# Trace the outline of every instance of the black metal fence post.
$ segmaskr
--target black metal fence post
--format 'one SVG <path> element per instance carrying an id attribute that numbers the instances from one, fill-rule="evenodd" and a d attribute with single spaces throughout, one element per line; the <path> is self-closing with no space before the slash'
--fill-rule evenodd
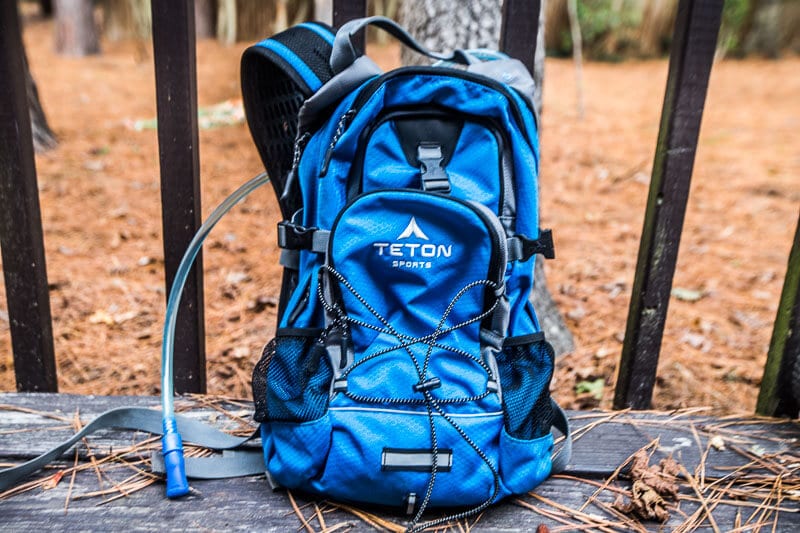
<path id="1" fill-rule="evenodd" d="M 155 64 L 162 207 L 162 219 L 166 283 L 168 295 L 183 254 L 201 223 L 201 212 L 198 145 L 195 29 L 193 0 L 152 1 L 152 24 Z M 175 337 L 174 371 L 176 392 L 206 392 L 206 385 L 202 261 L 200 254 L 188 278 L 180 305 Z"/>
<path id="2" fill-rule="evenodd" d="M 500 40 L 500 50 L 512 57 L 519 59 L 533 76 L 534 71 L 541 4 L 541 0 L 503 0 L 502 7 L 502 16 Z"/>
<path id="3" fill-rule="evenodd" d="M 366 0 L 334 0 L 333 5 L 333 26 L 337 28 L 350 20 L 367 16 L 367 4 Z M 366 30 L 354 39 L 354 41 L 357 47 L 363 50 L 365 45 Z"/>
<path id="4" fill-rule="evenodd" d="M 644 409 L 650 407 L 670 294 L 686 207 L 700 126 L 721 18 L 723 0 L 681 0 L 678 6 L 665 96 L 647 205 L 614 400 L 614 408 Z"/>
<path id="5" fill-rule="evenodd" d="M 783 415 L 798 416 L 800 393 L 800 358 L 800 218 L 799 220 L 789 258 L 785 278 L 765 367 L 756 409 L 757 413 L 770 416 L 778 416 Z M 797 390 L 792 391 L 793 381 Z"/>
<path id="6" fill-rule="evenodd" d="M 16 1 L 0 2 L 0 102 L 0 244 L 11 333 L 17 390 L 24 391 L 57 392 L 57 383 L 48 286 L 32 135 L 26 92 L 24 53 Z"/>

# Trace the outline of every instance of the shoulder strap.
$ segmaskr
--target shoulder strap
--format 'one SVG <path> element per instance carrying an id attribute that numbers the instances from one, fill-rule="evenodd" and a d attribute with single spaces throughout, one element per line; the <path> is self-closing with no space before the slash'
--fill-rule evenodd
<path id="1" fill-rule="evenodd" d="M 287 178 L 293 162 L 294 145 L 298 129 L 298 114 L 305 101 L 333 76 L 329 61 L 335 34 L 331 27 L 321 22 L 304 22 L 260 42 L 246 49 L 241 60 L 241 83 L 244 110 L 252 137 L 270 179 L 284 219 L 289 220 L 302 206 L 302 197 L 296 189 L 284 194 Z M 278 311 L 279 319 L 297 282 L 297 269 L 284 268 Z"/>
<path id="2" fill-rule="evenodd" d="M 261 449 L 239 449 L 242 445 L 259 435 L 257 431 L 247 437 L 242 438 L 232 436 L 206 424 L 181 415 L 176 415 L 179 430 L 185 440 L 197 445 L 217 450 L 235 450 L 219 456 L 199 458 L 186 458 L 186 475 L 192 478 L 208 479 L 260 474 L 266 473 Z M 154 434 L 162 434 L 162 416 L 160 411 L 144 408 L 131 408 L 112 409 L 103 413 L 70 438 L 43 454 L 20 465 L 0 471 L 0 492 L 12 487 L 21 480 L 42 468 L 57 458 L 86 436 L 103 429 L 113 428 L 142 431 Z M 163 461 L 160 452 L 153 452 L 153 472 L 164 473 Z"/>
<path id="3" fill-rule="evenodd" d="M 335 33 L 331 27 L 321 22 L 305 22 L 281 32 L 246 49 L 241 59 L 241 81 L 244 109 L 253 139 L 278 197 L 283 217 L 287 219 L 302 206 L 302 199 L 297 195 L 283 196 L 286 177 L 292 165 L 294 144 L 297 133 L 297 120 L 299 111 L 304 102 L 333 76 L 330 59 Z"/>

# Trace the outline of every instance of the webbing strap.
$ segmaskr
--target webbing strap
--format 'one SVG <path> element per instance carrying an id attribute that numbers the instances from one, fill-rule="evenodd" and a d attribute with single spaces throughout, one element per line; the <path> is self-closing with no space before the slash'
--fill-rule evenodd
<path id="1" fill-rule="evenodd" d="M 99 430 L 113 428 L 143 431 L 154 434 L 162 434 L 162 416 L 160 411 L 144 408 L 129 407 L 115 409 L 104 412 L 67 440 L 43 454 L 20 465 L 0 471 L 0 491 L 6 490 L 60 456 L 83 438 Z M 252 452 L 237 451 L 235 456 L 203 458 L 203 463 L 198 463 L 199 458 L 187 458 L 187 477 L 208 478 L 204 475 L 205 471 L 218 474 L 228 470 L 236 476 L 263 473 L 265 469 L 260 449 L 258 453 Z M 182 415 L 176 415 L 178 428 L 185 441 L 204 447 L 220 450 L 230 450 L 238 447 L 257 436 L 257 431 L 247 437 L 235 437 L 214 428 L 206 424 Z M 247 453 L 248 456 L 257 455 L 260 461 L 258 470 L 255 465 L 252 457 L 246 457 L 241 453 Z M 220 460 L 228 465 L 216 465 Z M 190 467 L 190 461 L 194 466 Z"/>
<path id="2" fill-rule="evenodd" d="M 188 478 L 201 479 L 221 479 L 265 474 L 266 471 L 262 449 L 225 450 L 222 454 L 209 457 L 184 457 L 186 474 Z M 151 455 L 152 472 L 159 474 L 166 473 L 162 453 L 154 450 Z"/>
<path id="3" fill-rule="evenodd" d="M 557 474 L 565 470 L 571 458 L 572 452 L 572 443 L 573 441 L 569 421 L 563 409 L 551 398 L 551 405 L 554 413 L 554 417 L 552 425 L 554 427 L 563 434 L 565 438 L 561 448 L 553 456 L 552 461 L 551 474 Z"/>

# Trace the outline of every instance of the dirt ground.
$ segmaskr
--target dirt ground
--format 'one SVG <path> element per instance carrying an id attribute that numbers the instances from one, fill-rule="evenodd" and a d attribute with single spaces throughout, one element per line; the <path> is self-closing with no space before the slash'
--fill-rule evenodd
<path id="1" fill-rule="evenodd" d="M 159 392 L 159 348 L 165 303 L 156 131 L 130 129 L 131 121 L 156 117 L 151 47 L 143 44 L 103 42 L 103 55 L 84 59 L 61 58 L 53 54 L 51 23 L 30 20 L 25 29 L 26 47 L 47 115 L 61 142 L 56 150 L 37 157 L 60 388 L 64 392 L 103 394 L 154 394 Z M 800 58 L 777 60 L 722 61 L 714 66 L 674 286 L 680 289 L 670 304 L 654 402 L 657 408 L 710 405 L 718 413 L 753 410 L 800 204 L 800 98 Z M 577 119 L 572 63 L 562 60 L 547 60 L 541 170 L 543 225 L 554 228 L 559 258 L 547 264 L 549 285 L 576 336 L 577 350 L 561 359 L 554 383 L 557 397 L 568 406 L 597 406 L 592 392 L 575 392 L 593 384 L 603 406 L 610 404 L 627 311 L 667 71 L 666 60 L 585 65 L 586 118 Z M 251 367 L 274 328 L 279 279 L 275 233 L 278 211 L 271 191 L 264 188 L 231 213 L 214 231 L 204 253 L 208 371 L 210 393 L 248 397 Z M 203 213 L 208 214 L 234 188 L 263 169 L 244 123 L 200 131 Z M 228 48 L 206 40 L 197 44 L 199 100 L 201 107 L 239 98 L 238 63 L 244 44 Z M 0 390 L 14 390 L 12 354 L 4 291 L 0 282 Z M 384 66 L 398 61 L 396 46 L 374 51 Z"/>

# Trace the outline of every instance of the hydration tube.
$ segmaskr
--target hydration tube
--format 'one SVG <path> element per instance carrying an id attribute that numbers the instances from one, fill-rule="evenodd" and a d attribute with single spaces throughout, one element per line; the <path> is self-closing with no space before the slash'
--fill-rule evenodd
<path id="1" fill-rule="evenodd" d="M 177 498 L 189 493 L 189 485 L 186 477 L 182 442 L 175 418 L 173 397 L 174 391 L 173 382 L 174 336 L 179 302 L 191 267 L 207 236 L 221 218 L 235 205 L 256 189 L 270 181 L 266 173 L 261 173 L 241 186 L 221 203 L 201 226 L 188 246 L 179 266 L 169 294 L 163 332 L 162 349 L 162 391 L 161 395 L 163 435 L 162 440 L 162 451 L 166 475 L 166 494 L 168 498 Z"/>

